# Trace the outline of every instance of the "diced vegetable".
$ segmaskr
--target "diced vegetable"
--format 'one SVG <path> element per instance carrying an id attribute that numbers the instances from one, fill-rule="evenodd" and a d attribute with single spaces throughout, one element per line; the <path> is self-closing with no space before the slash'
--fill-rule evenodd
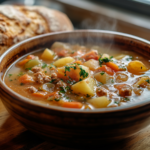
<path id="1" fill-rule="evenodd" d="M 55 42 L 51 47 L 51 49 L 55 49 L 58 48 L 61 49 L 59 48 L 63 49 L 67 48 L 67 44 L 65 43 L 59 42 Z"/>
<path id="2" fill-rule="evenodd" d="M 138 60 L 136 60 L 129 62 L 129 63 L 127 67 L 128 71 L 134 74 L 137 74 L 138 75 L 143 73 L 147 71 L 148 69 L 142 62 Z"/>
<path id="3" fill-rule="evenodd" d="M 118 65 L 113 62 L 107 62 L 106 65 L 111 68 L 111 69 L 115 71 L 119 71 L 119 69 Z"/>
<path id="4" fill-rule="evenodd" d="M 41 91 L 41 92 L 32 93 L 33 96 L 40 97 L 46 97 L 44 96 L 48 93 L 44 92 Z"/>
<path id="5" fill-rule="evenodd" d="M 21 66 L 25 65 L 30 59 L 25 59 L 23 60 L 18 63 L 20 66 Z"/>
<path id="6" fill-rule="evenodd" d="M 33 83 L 34 81 L 32 77 L 27 74 L 25 74 L 20 77 L 19 78 L 19 82 L 24 84 L 29 83 Z"/>
<path id="7" fill-rule="evenodd" d="M 105 72 L 110 75 L 114 75 L 114 71 L 109 67 L 105 66 L 107 65 L 102 65 L 101 67 L 97 68 L 96 72 L 104 71 Z"/>
<path id="8" fill-rule="evenodd" d="M 79 109 L 81 108 L 83 104 L 80 102 L 63 102 L 62 105 L 62 107 L 70 108 L 74 108 Z"/>
<path id="9" fill-rule="evenodd" d="M 43 60 L 53 60 L 54 56 L 55 55 L 53 51 L 47 48 L 46 48 L 42 54 L 41 57 Z"/>
<path id="10" fill-rule="evenodd" d="M 143 85 L 143 87 L 145 83 L 145 87 L 148 83 L 147 81 L 149 81 L 149 77 L 147 76 L 145 77 L 141 77 L 140 80 L 133 85 L 135 87 L 140 87 L 138 86 Z"/>
<path id="11" fill-rule="evenodd" d="M 41 64 L 41 61 L 36 59 L 32 59 L 30 60 L 26 63 L 24 67 L 25 67 L 25 69 L 31 68 L 37 65 Z"/>
<path id="12" fill-rule="evenodd" d="M 71 63 L 75 61 L 75 59 L 71 57 L 63 57 L 65 58 L 61 58 L 54 62 L 53 65 L 57 66 L 55 67 L 60 67 L 64 66 L 69 63 Z"/>
<path id="13" fill-rule="evenodd" d="M 83 55 L 83 51 L 79 50 L 75 52 L 70 54 L 71 57 L 78 56 L 79 56 Z"/>
<path id="14" fill-rule="evenodd" d="M 33 55 L 29 55 L 25 58 L 30 59 L 34 59 L 36 57 Z"/>
<path id="15" fill-rule="evenodd" d="M 81 79 L 87 78 L 89 76 L 89 72 L 90 72 L 88 67 L 81 65 L 69 65 L 71 66 L 66 66 L 59 68 L 58 69 L 57 76 L 62 79 L 66 80 L 70 79 L 72 80 L 79 81 Z"/>
<path id="16" fill-rule="evenodd" d="M 67 55 L 68 51 L 69 50 L 64 49 L 62 50 L 57 52 L 57 55 L 60 57 L 65 57 Z"/>
<path id="17" fill-rule="evenodd" d="M 80 57 L 82 58 L 86 60 L 86 61 L 90 59 L 93 59 L 98 60 L 99 59 L 98 52 L 94 50 L 91 51 Z"/>
<path id="18" fill-rule="evenodd" d="M 82 65 L 82 61 L 78 60 L 74 62 L 74 63 Z"/>
<path id="19" fill-rule="evenodd" d="M 103 96 L 101 97 L 93 98 L 89 100 L 88 99 L 88 103 L 92 104 L 94 107 L 99 108 L 103 108 L 107 107 L 110 102 L 110 101 L 107 97 Z"/>
<path id="20" fill-rule="evenodd" d="M 82 65 L 89 67 L 89 69 L 94 71 L 95 70 L 99 67 L 99 62 L 97 60 L 91 59 L 87 61 Z"/>
<path id="21" fill-rule="evenodd" d="M 89 78 L 86 79 L 76 83 L 73 85 L 71 87 L 72 92 L 76 94 L 83 95 L 87 95 L 94 96 L 94 92 L 95 80 L 94 79 L 89 77 Z"/>
<path id="22" fill-rule="evenodd" d="M 130 96 L 132 95 L 132 87 L 130 85 L 124 84 L 120 84 L 113 86 L 118 89 L 119 93 L 119 95 L 123 97 Z"/>
<path id="23" fill-rule="evenodd" d="M 105 84 L 109 81 L 110 77 L 106 72 L 99 72 L 94 75 L 94 76 L 96 80 L 104 84 Z"/>
<path id="24" fill-rule="evenodd" d="M 68 44 L 60 42 L 55 42 L 51 47 L 52 50 L 60 57 L 65 57 L 70 49 L 68 45 Z"/>
<path id="25" fill-rule="evenodd" d="M 52 92 L 53 92 L 55 85 L 51 83 L 47 83 L 43 84 L 41 88 L 43 91 Z"/>
<path id="26" fill-rule="evenodd" d="M 128 80 L 128 75 L 127 75 L 123 73 L 116 73 L 116 81 L 117 83 L 124 82 Z"/>

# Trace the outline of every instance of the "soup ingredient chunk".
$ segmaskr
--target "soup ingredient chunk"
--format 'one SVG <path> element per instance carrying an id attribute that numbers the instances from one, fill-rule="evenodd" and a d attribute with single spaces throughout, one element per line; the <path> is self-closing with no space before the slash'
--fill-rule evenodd
<path id="1" fill-rule="evenodd" d="M 100 96 L 102 97 L 93 98 L 89 100 L 88 99 L 88 103 L 92 104 L 94 107 L 99 108 L 103 108 L 107 107 L 110 102 L 110 100 L 105 96 Z"/>
<path id="2" fill-rule="evenodd" d="M 138 74 L 136 75 L 142 74 L 149 69 L 140 61 L 138 60 L 134 60 L 136 61 L 131 61 L 128 65 L 127 67 L 128 71 L 134 74 Z"/>
<path id="3" fill-rule="evenodd" d="M 83 80 L 78 82 L 73 85 L 72 85 L 71 89 L 73 93 L 81 95 L 85 95 L 94 96 L 94 92 L 95 80 L 94 79 L 89 77 L 89 78 Z"/>
<path id="4" fill-rule="evenodd" d="M 55 55 L 53 51 L 47 48 L 46 48 L 42 54 L 41 57 L 43 60 L 53 60 Z"/>

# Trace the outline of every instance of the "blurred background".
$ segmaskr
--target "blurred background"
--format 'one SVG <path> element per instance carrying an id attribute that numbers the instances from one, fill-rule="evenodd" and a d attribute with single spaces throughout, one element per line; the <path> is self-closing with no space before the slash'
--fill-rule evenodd
<path id="1" fill-rule="evenodd" d="M 69 17 L 73 24 L 75 29 L 97 29 L 106 30 L 117 31 L 126 33 L 138 36 L 148 40 L 150 40 L 150 0 L 96 0 L 0 0 L 1 5 L 2 4 L 7 4 L 28 5 L 39 5 L 44 6 L 61 11 L 67 14 L 68 18 Z"/>

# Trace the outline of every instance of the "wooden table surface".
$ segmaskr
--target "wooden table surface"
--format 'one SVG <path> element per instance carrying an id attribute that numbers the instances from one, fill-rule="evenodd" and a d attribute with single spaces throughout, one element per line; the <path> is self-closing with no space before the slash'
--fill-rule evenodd
<path id="1" fill-rule="evenodd" d="M 44 140 L 41 138 L 35 135 L 24 127 L 15 119 L 8 113 L 0 99 L 0 150 L 46 150 L 76 150 L 78 149 L 64 147 L 56 145 Z M 112 144 L 114 145 L 109 145 L 109 142 L 107 147 L 100 148 L 100 150 L 145 150 L 150 150 L 150 126 L 149 126 L 135 135 L 127 139 L 117 143 Z"/>

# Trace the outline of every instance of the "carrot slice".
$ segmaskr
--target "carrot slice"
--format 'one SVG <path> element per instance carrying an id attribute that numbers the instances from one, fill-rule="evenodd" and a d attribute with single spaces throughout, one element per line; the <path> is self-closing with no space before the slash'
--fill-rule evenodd
<path id="1" fill-rule="evenodd" d="M 106 66 L 107 65 L 102 65 L 102 66 L 96 69 L 96 72 L 103 71 L 111 75 L 115 74 L 114 73 L 114 72 L 111 68 Z"/>
<path id="2" fill-rule="evenodd" d="M 58 96 L 58 92 L 51 92 L 53 93 L 49 93 L 47 96 L 47 98 L 51 96 L 55 96 L 53 97 Z"/>
<path id="3" fill-rule="evenodd" d="M 98 60 L 99 58 L 98 53 L 97 52 L 93 50 L 94 51 L 91 51 L 82 56 L 81 58 L 85 59 L 86 61 L 90 59 L 93 59 Z"/>
<path id="4" fill-rule="evenodd" d="M 24 84 L 29 83 L 33 83 L 34 81 L 32 77 L 27 74 L 25 74 L 19 78 L 19 82 Z"/>
<path id="5" fill-rule="evenodd" d="M 83 55 L 83 51 L 81 50 L 79 50 L 69 55 L 72 57 L 77 56 L 81 57 L 79 56 Z"/>
<path id="6" fill-rule="evenodd" d="M 107 62 L 106 65 L 115 71 L 119 71 L 119 69 L 118 65 L 113 62 Z"/>
<path id="7" fill-rule="evenodd" d="M 25 59 L 21 61 L 18 63 L 18 64 L 22 66 L 26 64 L 24 63 L 26 63 L 31 59 Z"/>
<path id="8" fill-rule="evenodd" d="M 29 55 L 25 58 L 30 59 L 34 59 L 36 57 L 33 55 Z"/>
<path id="9" fill-rule="evenodd" d="M 59 57 L 65 57 L 67 55 L 68 51 L 69 50 L 64 49 L 58 52 L 56 52 Z"/>
<path id="10" fill-rule="evenodd" d="M 40 97 L 46 97 L 44 96 L 48 93 L 44 92 L 35 92 L 37 93 L 32 93 L 33 96 Z"/>
<path id="11" fill-rule="evenodd" d="M 82 62 L 79 60 L 77 60 L 73 63 L 80 64 L 81 66 Z"/>
<path id="12" fill-rule="evenodd" d="M 80 108 L 82 107 L 82 103 L 78 102 L 64 102 L 62 105 L 62 107 L 73 108 L 81 109 Z"/>

